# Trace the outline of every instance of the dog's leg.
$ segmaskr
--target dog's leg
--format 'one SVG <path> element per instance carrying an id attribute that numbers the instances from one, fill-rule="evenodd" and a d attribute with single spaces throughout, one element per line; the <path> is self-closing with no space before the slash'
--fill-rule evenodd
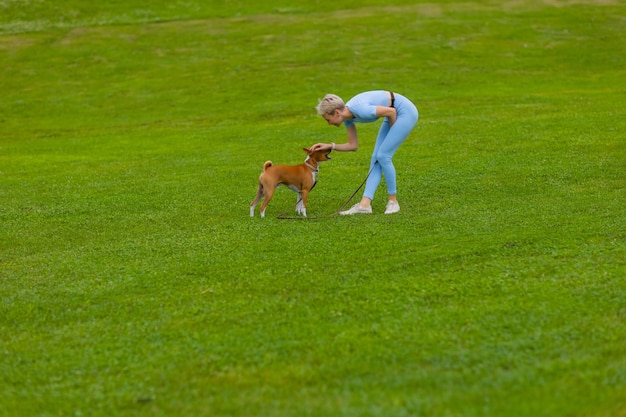
<path id="1" fill-rule="evenodd" d="M 259 184 L 255 198 L 250 204 L 250 216 L 254 218 L 254 212 L 255 208 L 259 201 L 263 198 L 264 194 L 263 186 L 260 182 Z"/>
<path id="2" fill-rule="evenodd" d="M 301 214 L 305 217 L 307 217 L 306 208 L 306 204 L 308 196 L 309 190 L 305 189 L 302 190 L 301 203 Z"/>
<path id="3" fill-rule="evenodd" d="M 297 200 L 296 207 L 295 209 L 297 214 L 301 214 L 302 212 L 303 207 L 302 202 L 302 194 L 301 192 L 297 192 Z"/>
<path id="4" fill-rule="evenodd" d="M 275 187 L 264 187 L 265 195 L 265 197 L 260 207 L 260 213 L 262 218 L 266 217 L 265 216 L 265 211 L 267 206 L 271 200 L 273 196 L 275 189 Z"/>

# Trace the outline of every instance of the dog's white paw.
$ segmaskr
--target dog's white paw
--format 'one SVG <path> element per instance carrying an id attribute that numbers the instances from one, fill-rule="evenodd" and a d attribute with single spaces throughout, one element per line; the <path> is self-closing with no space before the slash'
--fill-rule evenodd
<path id="1" fill-rule="evenodd" d="M 250 217 L 254 217 L 254 209 L 255 209 L 254 207 L 250 207 Z"/>
<path id="2" fill-rule="evenodd" d="M 265 210 L 260 212 L 260 217 L 263 218 L 265 217 Z"/>

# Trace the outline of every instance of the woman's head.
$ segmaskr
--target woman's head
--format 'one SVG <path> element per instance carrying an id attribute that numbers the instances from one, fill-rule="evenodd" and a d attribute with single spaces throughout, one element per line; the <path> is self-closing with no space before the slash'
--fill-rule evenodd
<path id="1" fill-rule="evenodd" d="M 344 102 L 339 96 L 332 94 L 327 94 L 319 103 L 316 108 L 319 115 L 331 114 L 335 112 L 335 110 L 342 110 L 345 106 Z"/>

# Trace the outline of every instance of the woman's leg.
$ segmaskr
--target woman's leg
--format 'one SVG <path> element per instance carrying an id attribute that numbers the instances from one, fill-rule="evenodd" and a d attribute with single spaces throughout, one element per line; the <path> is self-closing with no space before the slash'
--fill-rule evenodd
<path id="1" fill-rule="evenodd" d="M 391 201 L 397 202 L 396 198 L 397 190 L 396 171 L 392 161 L 393 155 L 408 136 L 416 124 L 419 116 L 417 109 L 411 101 L 400 95 L 396 95 L 396 107 L 398 116 L 393 126 L 389 127 L 389 120 L 385 118 L 378 133 L 370 165 L 370 173 L 360 205 L 364 207 L 369 207 L 383 175 L 384 175 L 388 191 L 389 199 Z"/>
<path id="2" fill-rule="evenodd" d="M 389 195 L 396 195 L 397 191 L 396 171 L 392 159 L 395 153 L 411 131 L 415 124 L 414 120 L 407 118 L 398 118 L 392 127 L 389 131 L 377 151 L 376 158 L 384 175 Z"/>
<path id="3" fill-rule="evenodd" d="M 374 198 L 374 194 L 382 178 L 383 170 L 381 165 L 378 161 L 378 153 L 386 138 L 390 129 L 389 126 L 389 122 L 387 118 L 385 118 L 379 130 L 371 160 L 369 176 L 366 182 L 365 190 L 360 204 L 364 207 L 368 207 L 373 199 Z"/>

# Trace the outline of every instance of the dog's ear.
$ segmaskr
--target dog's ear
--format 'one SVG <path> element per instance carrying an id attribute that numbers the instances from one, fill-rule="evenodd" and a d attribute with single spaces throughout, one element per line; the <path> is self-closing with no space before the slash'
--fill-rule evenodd
<path id="1" fill-rule="evenodd" d="M 312 153 L 309 151 L 311 150 L 307 148 L 303 148 L 303 151 L 308 154 Z"/>

